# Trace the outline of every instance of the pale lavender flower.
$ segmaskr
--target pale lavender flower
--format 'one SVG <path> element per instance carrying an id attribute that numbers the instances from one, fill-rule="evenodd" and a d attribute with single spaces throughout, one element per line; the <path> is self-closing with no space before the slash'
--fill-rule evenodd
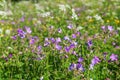
<path id="1" fill-rule="evenodd" d="M 38 46 L 37 49 L 37 51 L 41 51 L 42 47 L 43 46 Z"/>
<path id="2" fill-rule="evenodd" d="M 73 27 L 71 24 L 67 26 L 68 29 L 72 29 Z"/>
<path id="3" fill-rule="evenodd" d="M 72 51 L 72 54 L 78 56 L 78 54 L 76 54 L 76 51 Z"/>
<path id="4" fill-rule="evenodd" d="M 69 42 L 70 39 L 67 35 L 66 37 L 65 35 L 64 40 L 68 40 Z"/>
<path id="5" fill-rule="evenodd" d="M 33 38 L 32 37 L 29 41 L 30 44 L 34 44 L 35 43 L 35 39 Z"/>
<path id="6" fill-rule="evenodd" d="M 92 70 L 94 66 L 94 64 L 90 64 L 90 68 L 88 69 Z"/>
<path id="7" fill-rule="evenodd" d="M 26 32 L 30 34 L 32 32 L 30 28 L 31 27 L 26 27 L 25 25 Z"/>
<path id="8" fill-rule="evenodd" d="M 100 59 L 96 56 L 91 60 L 90 69 L 93 69 L 94 65 L 99 63 L 100 61 Z"/>
<path id="9" fill-rule="evenodd" d="M 61 50 L 62 48 L 62 46 L 61 46 L 57 44 L 56 43 L 55 47 L 57 50 Z"/>
<path id="10" fill-rule="evenodd" d="M 100 59 L 96 56 L 92 59 L 91 63 L 95 65 L 96 64 L 100 62 Z"/>
<path id="11" fill-rule="evenodd" d="M 113 27 L 112 26 L 108 26 L 108 30 L 111 31 L 113 31 Z"/>
<path id="12" fill-rule="evenodd" d="M 51 42 L 46 42 L 45 41 L 44 46 L 48 46 L 50 43 Z"/>
<path id="13" fill-rule="evenodd" d="M 72 34 L 72 38 L 76 38 L 77 37 L 76 34 Z"/>
<path id="14" fill-rule="evenodd" d="M 24 16 L 20 19 L 22 23 L 23 21 L 24 23 L 25 17 Z"/>
<path id="15" fill-rule="evenodd" d="M 105 26 L 101 26 L 101 29 L 104 30 L 105 30 L 106 27 Z"/>
<path id="16" fill-rule="evenodd" d="M 15 23 L 16 22 L 12 22 L 10 23 L 14 25 Z"/>
<path id="17" fill-rule="evenodd" d="M 12 39 L 15 40 L 16 40 L 17 37 L 16 36 L 12 36 Z"/>
<path id="18" fill-rule="evenodd" d="M 46 36 L 45 41 L 49 41 L 49 40 Z"/>
<path id="19" fill-rule="evenodd" d="M 56 38 L 56 43 L 57 43 L 61 42 L 61 38 Z"/>
<path id="20" fill-rule="evenodd" d="M 76 35 L 80 35 L 80 32 L 77 32 Z"/>
<path id="21" fill-rule="evenodd" d="M 118 55 L 112 54 L 110 57 L 111 61 L 117 61 L 118 59 Z"/>

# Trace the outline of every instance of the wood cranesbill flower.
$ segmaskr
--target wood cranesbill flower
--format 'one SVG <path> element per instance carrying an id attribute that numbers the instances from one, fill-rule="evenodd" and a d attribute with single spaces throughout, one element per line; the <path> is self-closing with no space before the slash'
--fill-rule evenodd
<path id="1" fill-rule="evenodd" d="M 90 47 L 94 44 L 92 44 L 92 40 L 89 40 L 87 43 L 88 47 Z"/>
<path id="2" fill-rule="evenodd" d="M 108 30 L 111 31 L 113 31 L 113 27 L 112 26 L 108 26 Z"/>
<path id="3" fill-rule="evenodd" d="M 69 70 L 74 70 L 76 66 L 76 64 L 72 63 L 71 63 L 69 67 Z"/>
<path id="4" fill-rule="evenodd" d="M 26 32 L 30 34 L 32 32 L 30 28 L 30 27 L 25 26 Z"/>
<path id="5" fill-rule="evenodd" d="M 35 39 L 33 38 L 31 38 L 29 42 L 30 44 L 34 44 L 35 43 Z"/>
<path id="6" fill-rule="evenodd" d="M 70 47 L 66 46 L 68 47 L 63 48 L 65 49 L 65 52 L 69 52 L 70 51 Z"/>
<path id="7" fill-rule="evenodd" d="M 114 54 L 111 54 L 110 58 L 112 62 L 113 61 L 117 61 L 118 59 L 118 55 Z"/>
<path id="8" fill-rule="evenodd" d="M 62 48 L 62 46 L 61 46 L 57 44 L 56 43 L 55 47 L 57 50 L 61 50 Z"/>
<path id="9" fill-rule="evenodd" d="M 72 38 L 76 38 L 77 37 L 76 34 L 72 34 Z"/>
<path id="10" fill-rule="evenodd" d="M 72 29 L 73 27 L 71 24 L 67 26 L 68 29 Z"/>
<path id="11" fill-rule="evenodd" d="M 82 64 L 80 63 L 79 62 L 76 66 L 76 69 L 82 71 L 84 71 L 84 68 Z"/>
<path id="12" fill-rule="evenodd" d="M 57 43 L 61 42 L 61 38 L 56 38 L 56 43 Z"/>
<path id="13" fill-rule="evenodd" d="M 100 61 L 100 59 L 96 56 L 91 60 L 90 69 L 93 69 L 94 65 L 99 63 Z"/>
<path id="14" fill-rule="evenodd" d="M 83 62 L 83 60 L 84 60 L 81 56 L 78 60 L 79 63 Z"/>
<path id="15" fill-rule="evenodd" d="M 69 42 L 70 39 L 67 35 L 66 37 L 65 35 L 64 40 L 68 40 Z"/>
<path id="16" fill-rule="evenodd" d="M 18 36 L 21 38 L 25 38 L 26 33 L 21 29 L 18 29 L 17 32 L 18 32 Z"/>
<path id="17" fill-rule="evenodd" d="M 54 43 L 57 41 L 53 38 L 50 38 L 51 42 Z"/>
<path id="18" fill-rule="evenodd" d="M 12 39 L 15 40 L 18 38 L 16 36 L 12 36 Z"/>

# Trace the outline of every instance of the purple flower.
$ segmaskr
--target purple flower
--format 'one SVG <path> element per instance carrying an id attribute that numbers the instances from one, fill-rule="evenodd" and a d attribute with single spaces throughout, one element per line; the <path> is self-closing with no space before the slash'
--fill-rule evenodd
<path id="1" fill-rule="evenodd" d="M 68 52 L 70 51 L 70 47 L 65 47 L 65 51 Z"/>
<path id="2" fill-rule="evenodd" d="M 104 30 L 105 30 L 105 26 L 101 26 L 101 29 Z"/>
<path id="3" fill-rule="evenodd" d="M 76 38 L 76 34 L 72 34 L 72 38 Z"/>
<path id="4" fill-rule="evenodd" d="M 80 63 L 84 60 L 81 56 L 79 59 L 78 59 L 79 64 Z"/>
<path id="5" fill-rule="evenodd" d="M 34 44 L 35 43 L 35 39 L 33 38 L 31 38 L 29 42 L 30 44 Z"/>
<path id="6" fill-rule="evenodd" d="M 91 40 L 90 39 L 87 43 L 88 47 L 91 47 L 93 45 Z"/>
<path id="7" fill-rule="evenodd" d="M 25 17 L 24 16 L 20 19 L 22 23 L 23 21 L 24 23 L 25 18 L 24 20 Z"/>
<path id="8" fill-rule="evenodd" d="M 76 64 L 71 63 L 70 67 L 69 65 L 69 70 L 74 70 L 76 66 Z"/>
<path id="9" fill-rule="evenodd" d="M 42 47 L 43 46 L 38 46 L 37 49 L 39 51 L 41 51 Z"/>
<path id="10" fill-rule="evenodd" d="M 112 54 L 110 57 L 111 61 L 117 61 L 118 59 L 118 55 Z"/>
<path id="11" fill-rule="evenodd" d="M 80 63 L 78 63 L 76 67 L 77 71 L 78 70 L 84 71 L 83 65 Z"/>
<path id="12" fill-rule="evenodd" d="M 32 32 L 30 28 L 31 27 L 26 27 L 25 25 L 25 28 L 28 34 L 29 33 L 30 34 Z"/>
<path id="13" fill-rule="evenodd" d="M 68 40 L 69 42 L 70 39 L 67 35 L 66 37 L 65 35 L 64 40 Z"/>
<path id="14" fill-rule="evenodd" d="M 92 59 L 91 63 L 94 65 L 100 62 L 100 59 L 96 56 Z"/>
<path id="15" fill-rule="evenodd" d="M 48 41 L 48 38 L 46 36 L 45 41 Z"/>
<path id="16" fill-rule="evenodd" d="M 56 40 L 54 38 L 50 38 L 50 40 L 53 42 L 51 43 L 55 43 Z"/>
<path id="17" fill-rule="evenodd" d="M 75 48 L 75 44 L 70 44 L 69 48 L 72 49 L 70 48 Z"/>
<path id="18" fill-rule="evenodd" d="M 57 43 L 61 42 L 61 38 L 57 38 L 56 40 L 56 44 Z"/>
<path id="19" fill-rule="evenodd" d="M 111 31 L 113 30 L 113 27 L 112 26 L 108 26 L 108 30 Z"/>
<path id="20" fill-rule="evenodd" d="M 60 27 L 58 30 L 59 33 L 62 33 L 62 29 Z"/>
<path id="21" fill-rule="evenodd" d="M 106 56 L 107 54 L 107 52 L 104 52 L 103 55 Z"/>
<path id="22" fill-rule="evenodd" d="M 51 42 L 46 42 L 45 41 L 44 46 L 48 46 L 50 43 Z"/>
<path id="23" fill-rule="evenodd" d="M 13 54 L 11 52 L 9 55 L 9 58 L 12 58 Z"/>
<path id="24" fill-rule="evenodd" d="M 78 53 L 77 55 L 75 51 L 72 51 L 72 54 L 78 56 Z"/>
<path id="25" fill-rule="evenodd" d="M 79 44 L 78 43 L 74 41 L 75 42 L 71 42 L 75 45 Z"/>
<path id="26" fill-rule="evenodd" d="M 99 63 L 100 61 L 100 60 L 96 55 L 92 60 L 90 65 L 90 69 L 93 69 L 94 65 Z"/>
<path id="27" fill-rule="evenodd" d="M 61 46 L 57 44 L 56 43 L 55 47 L 57 50 L 61 50 L 62 48 L 62 46 Z"/>
<path id="28" fill-rule="evenodd" d="M 12 22 L 10 23 L 14 25 L 15 23 L 16 22 Z"/>
<path id="29" fill-rule="evenodd" d="M 75 33 L 78 35 L 80 35 L 80 32 Z"/>
<path id="30" fill-rule="evenodd" d="M 90 64 L 90 70 L 93 69 L 94 65 L 95 64 Z"/>
<path id="31" fill-rule="evenodd" d="M 6 57 L 4 58 L 7 63 L 8 59 L 8 58 Z"/>
<path id="32" fill-rule="evenodd" d="M 21 29 L 18 29 L 17 32 L 18 32 L 18 36 L 21 38 L 25 38 L 26 33 Z"/>
<path id="33" fill-rule="evenodd" d="M 73 27 L 71 24 L 67 26 L 68 29 L 72 29 Z"/>
<path id="34" fill-rule="evenodd" d="M 12 39 L 15 40 L 16 40 L 16 36 L 12 36 Z"/>

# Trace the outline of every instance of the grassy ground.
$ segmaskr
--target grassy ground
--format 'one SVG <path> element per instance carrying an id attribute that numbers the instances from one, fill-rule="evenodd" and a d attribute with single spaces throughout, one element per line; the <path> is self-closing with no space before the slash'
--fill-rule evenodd
<path id="1" fill-rule="evenodd" d="M 7 1 L 1 0 L 0 5 L 0 80 L 120 80 L 120 41 L 120 1 L 118 0 L 40 0 L 37 4 L 29 1 L 21 1 L 16 3 L 12 3 L 7 5 Z"/>

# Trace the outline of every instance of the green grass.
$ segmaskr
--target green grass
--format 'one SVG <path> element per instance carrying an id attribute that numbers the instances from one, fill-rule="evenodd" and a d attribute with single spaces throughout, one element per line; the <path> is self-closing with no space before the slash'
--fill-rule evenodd
<path id="1" fill-rule="evenodd" d="M 120 33 L 119 26 L 120 28 L 119 4 L 119 0 L 111 0 L 107 1 L 101 0 L 102 1 L 96 0 L 83 0 L 85 1 L 79 0 L 40 0 L 38 4 L 27 1 L 22 1 L 14 3 L 12 2 L 7 11 L 11 11 L 13 15 L 9 15 L 9 12 L 7 16 L 4 14 L 0 15 L 0 80 L 40 80 L 41 77 L 43 77 L 43 80 L 105 80 L 108 78 L 111 80 L 120 80 L 120 75 L 119 77 L 120 71 L 120 53 L 119 55 L 120 49 Z M 84 68 L 84 71 L 75 69 L 69 71 L 70 63 L 78 64 L 78 60 L 81 56 L 84 60 L 81 63 Z M 99 63 L 95 64 L 92 70 L 90 70 L 90 66 L 91 62 L 96 55 L 100 59 Z M 71 48 L 69 52 L 66 52 L 64 48 L 70 46 L 70 43 L 78 42 L 75 48 Z M 26 33 L 23 39 L 18 36 L 17 29 L 21 29 Z M 52 43 L 51 38 L 55 38 L 53 39 L 61 38 L 61 43 Z M 117 60 L 111 61 L 110 57 L 113 53 L 117 56 Z M 29 27 L 33 33 L 27 33 L 25 26 Z M 88 48 L 87 42 L 91 40 L 92 42 L 92 46 Z M 4 11 L 7 4 L 4 4 L 0 9 L 2 11 Z M 63 48 L 61 50 L 57 50 L 56 47 L 57 44 Z M 65 35 L 69 37 L 71 41 L 64 40 Z M 34 44 L 30 44 L 30 41 L 32 38 L 36 41 Z M 112 26 L 114 30 L 110 31 L 108 28 L 108 26 Z M 67 25 L 72 25 L 73 27 L 72 29 L 68 29 Z M 76 34 L 77 38 L 72 38 L 72 34 Z M 38 51 L 38 46 L 42 46 L 42 50 Z M 45 42 L 51 43 L 47 46 L 44 46 Z M 103 53 L 106 52 L 107 54 L 105 60 Z M 106 26 L 106 29 L 104 30 L 101 29 L 102 26 Z M 59 27 L 62 31 L 60 34 L 58 31 Z M 59 5 L 63 5 L 62 10 L 60 9 Z M 12 39 L 12 36 L 16 36 L 15 40 Z M 71 54 L 74 50 L 77 54 Z M 76 12 L 71 12 L 73 8 Z M 24 21 L 21 21 L 22 17 L 24 17 Z M 37 36 L 37 40 L 32 37 Z M 6 33 L 7 29 L 11 32 Z M 48 41 L 45 41 L 45 38 L 48 38 Z M 51 25 L 54 28 L 50 28 Z M 82 28 L 79 31 L 78 28 Z M 78 31 L 81 34 L 77 34 Z M 16 24 L 11 24 L 14 22 Z M 3 4 L 1 0 L 0 4 L 1 3 Z M 74 18 L 77 17 L 78 19 Z"/>

